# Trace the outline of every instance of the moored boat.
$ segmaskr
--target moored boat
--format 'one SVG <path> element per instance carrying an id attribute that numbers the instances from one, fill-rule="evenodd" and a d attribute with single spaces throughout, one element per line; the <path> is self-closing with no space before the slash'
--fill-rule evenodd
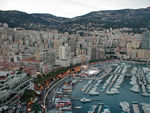
<path id="1" fill-rule="evenodd" d="M 87 113 L 94 113 L 97 106 L 98 105 L 91 105 Z"/>
<path id="2" fill-rule="evenodd" d="M 84 103 L 86 102 L 90 102 L 91 100 L 92 99 L 83 98 L 79 100 Z"/>
<path id="3" fill-rule="evenodd" d="M 83 107 L 81 106 L 75 106 L 76 109 L 81 109 Z"/>

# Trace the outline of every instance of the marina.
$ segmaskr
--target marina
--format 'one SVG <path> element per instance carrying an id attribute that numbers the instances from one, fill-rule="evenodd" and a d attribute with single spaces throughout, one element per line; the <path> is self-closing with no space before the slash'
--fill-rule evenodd
<path id="1" fill-rule="evenodd" d="M 115 75 L 111 82 L 110 83 L 106 90 L 107 95 L 108 94 L 110 89 L 118 77 L 120 75 Z"/>
<path id="2" fill-rule="evenodd" d="M 85 94 L 89 94 L 88 93 L 90 89 L 96 82 L 96 80 L 92 82 L 85 92 Z"/>
<path id="3" fill-rule="evenodd" d="M 102 71 L 96 75 L 92 75 L 83 77 L 77 76 L 79 77 L 71 77 L 61 85 L 60 86 L 55 94 L 55 101 L 56 111 L 66 111 L 74 113 L 82 112 L 83 113 L 149 113 L 150 98 L 149 96 L 150 92 L 148 89 L 150 85 L 150 76 L 148 76 L 150 69 L 146 67 L 141 67 L 144 65 L 139 66 L 132 64 L 126 63 L 128 64 L 122 63 L 123 64 L 118 63 L 114 64 L 108 63 L 110 64 L 107 63 L 103 64 L 103 68 L 100 64 Z M 136 101 L 138 101 L 138 103 L 132 103 Z M 106 66 L 107 68 L 104 67 Z"/>

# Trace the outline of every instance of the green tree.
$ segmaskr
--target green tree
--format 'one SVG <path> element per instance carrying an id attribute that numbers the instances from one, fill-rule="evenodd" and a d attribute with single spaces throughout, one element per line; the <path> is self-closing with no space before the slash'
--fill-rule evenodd
<path id="1" fill-rule="evenodd" d="M 30 98 L 34 99 L 36 95 L 35 91 L 34 91 L 30 89 L 27 90 L 26 89 L 24 93 L 21 97 L 21 101 L 26 102 L 26 101 L 28 102 L 32 99 Z"/>

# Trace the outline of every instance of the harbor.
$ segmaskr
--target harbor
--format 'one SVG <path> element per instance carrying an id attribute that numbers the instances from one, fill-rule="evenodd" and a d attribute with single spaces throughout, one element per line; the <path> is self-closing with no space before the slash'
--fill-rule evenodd
<path id="1" fill-rule="evenodd" d="M 150 92 L 149 88 L 150 84 L 150 76 L 148 76 L 150 69 L 143 65 L 136 65 L 128 63 L 103 63 L 105 64 L 95 65 L 96 69 L 101 69 L 100 73 L 94 74 L 96 75 L 84 76 L 84 77 L 79 74 L 76 78 L 75 76 L 71 76 L 66 80 L 65 80 L 63 84 L 59 86 L 55 92 L 55 96 L 53 99 L 54 104 L 56 108 L 55 110 L 58 112 L 62 112 L 77 113 L 79 112 L 84 113 L 149 113 L 150 98 L 149 96 Z"/>

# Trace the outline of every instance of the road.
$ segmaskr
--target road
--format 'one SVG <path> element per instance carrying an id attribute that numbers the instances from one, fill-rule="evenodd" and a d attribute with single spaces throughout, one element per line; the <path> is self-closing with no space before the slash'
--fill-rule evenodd
<path id="1" fill-rule="evenodd" d="M 52 104 L 52 98 L 54 93 L 54 89 L 66 79 L 70 76 L 69 75 L 67 76 L 62 79 L 61 79 L 52 85 L 48 90 L 45 95 L 44 100 L 44 106 L 46 107 L 45 112 L 45 113 L 49 113 L 48 112 L 50 109 L 51 108 L 55 106 Z M 50 94 L 52 95 L 49 95 Z"/>

